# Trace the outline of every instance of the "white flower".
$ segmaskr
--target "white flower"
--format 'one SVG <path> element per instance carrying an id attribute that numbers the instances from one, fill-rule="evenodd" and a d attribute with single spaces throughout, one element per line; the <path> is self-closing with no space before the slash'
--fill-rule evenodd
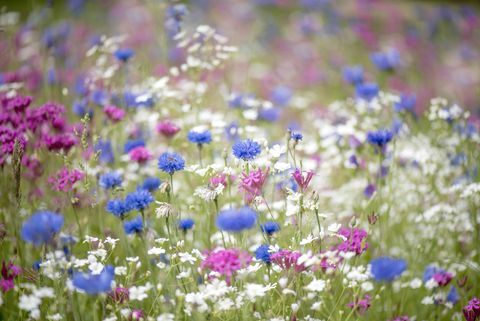
<path id="1" fill-rule="evenodd" d="M 421 302 L 421 303 L 425 305 L 429 305 L 434 304 L 434 301 L 433 297 L 429 296 L 425 297 L 424 297 Z"/>
<path id="2" fill-rule="evenodd" d="M 148 294 L 146 292 L 150 290 L 152 287 L 150 283 L 148 283 L 144 286 L 134 286 L 129 289 L 129 300 L 135 300 L 142 301 L 147 298 L 148 298 Z"/>
<path id="3" fill-rule="evenodd" d="M 37 310 L 39 306 L 41 303 L 41 299 L 34 295 L 22 295 L 19 300 L 19 305 L 18 303 L 19 308 L 23 310 L 30 311 Z"/>
<path id="4" fill-rule="evenodd" d="M 57 321 L 61 320 L 64 318 L 58 313 L 53 315 L 48 315 L 47 318 L 48 320 Z"/>
<path id="5" fill-rule="evenodd" d="M 261 297 L 265 296 L 266 292 L 267 292 L 272 289 L 275 288 L 275 285 L 269 284 L 265 286 L 261 284 L 250 283 L 246 283 L 244 293 L 253 303 L 257 297 Z"/>
<path id="6" fill-rule="evenodd" d="M 154 247 L 150 249 L 149 249 L 147 253 L 150 255 L 160 255 L 165 253 L 165 250 L 161 248 Z"/>
<path id="7" fill-rule="evenodd" d="M 422 284 L 422 280 L 418 278 L 414 278 L 416 279 L 411 280 L 409 285 L 410 285 L 411 288 L 414 289 L 420 288 Z"/>
<path id="8" fill-rule="evenodd" d="M 324 280 L 320 280 L 314 279 L 311 283 L 304 287 L 307 291 L 314 292 L 321 292 L 325 289 L 326 285 L 326 283 Z"/>
<path id="9" fill-rule="evenodd" d="M 115 275 L 126 275 L 127 273 L 127 268 L 123 266 L 117 266 L 114 271 L 115 273 Z"/>
<path id="10" fill-rule="evenodd" d="M 55 293 L 53 289 L 48 287 L 42 287 L 37 290 L 36 290 L 34 294 L 39 298 L 51 298 L 55 297 Z"/>
<path id="11" fill-rule="evenodd" d="M 226 311 L 232 309 L 234 306 L 234 302 L 229 298 L 224 298 L 217 302 L 216 305 L 217 310 L 222 311 Z"/>
<path id="12" fill-rule="evenodd" d="M 193 265 L 196 261 L 197 260 L 196 257 L 195 257 L 189 253 L 185 253 L 181 252 L 182 253 L 178 253 L 178 256 L 181 262 L 183 263 L 187 262 Z"/>

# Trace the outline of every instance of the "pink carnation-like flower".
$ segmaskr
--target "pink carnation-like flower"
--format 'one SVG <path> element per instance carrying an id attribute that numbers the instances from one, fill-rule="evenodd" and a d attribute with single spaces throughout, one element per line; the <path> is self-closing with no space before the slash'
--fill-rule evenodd
<path id="1" fill-rule="evenodd" d="M 54 176 L 50 177 L 48 181 L 53 187 L 55 190 L 60 191 L 67 192 L 73 189 L 73 185 L 84 177 L 84 173 L 78 170 L 74 169 L 70 170 L 64 167 Z"/>
<path id="2" fill-rule="evenodd" d="M 314 175 L 314 172 L 311 171 L 304 173 L 299 169 L 297 168 L 292 175 L 292 176 L 296 182 L 299 186 L 302 192 L 307 188 L 310 183 L 310 182 Z"/>
<path id="3" fill-rule="evenodd" d="M 343 227 L 337 232 L 347 239 L 332 249 L 341 252 L 354 252 L 359 255 L 368 249 L 368 243 L 364 240 L 366 240 L 368 234 L 365 230 L 356 228 L 347 228 Z"/>
<path id="4" fill-rule="evenodd" d="M 256 197 L 261 195 L 263 186 L 268 176 L 269 168 L 267 168 L 264 173 L 260 167 L 258 170 L 252 171 L 248 174 L 244 172 L 241 179 L 240 184 L 240 188 L 245 191 L 245 200 L 249 203 Z"/>
<path id="5" fill-rule="evenodd" d="M 364 295 L 363 299 L 353 301 L 346 305 L 352 309 L 356 309 L 360 314 L 364 314 L 368 309 L 371 305 L 371 296 L 367 294 L 365 295 Z"/>
<path id="6" fill-rule="evenodd" d="M 108 296 L 116 303 L 123 303 L 129 300 L 129 290 L 128 288 L 120 287 L 116 287 L 113 291 L 109 292 Z"/>
<path id="7" fill-rule="evenodd" d="M 135 161 L 141 164 L 142 164 L 148 161 L 152 156 L 152 155 L 144 146 L 140 146 L 133 149 L 129 152 L 130 158 L 133 161 Z"/>
<path id="8" fill-rule="evenodd" d="M 450 272 L 442 271 L 440 272 L 438 272 L 433 275 L 433 278 L 439 286 L 444 286 L 448 285 L 453 278 L 453 276 Z"/>
<path id="9" fill-rule="evenodd" d="M 213 176 L 210 180 L 210 185 L 215 188 L 219 186 L 220 185 L 224 185 L 222 186 L 227 187 L 227 176 L 224 174 L 218 174 L 220 175 Z"/>
<path id="10" fill-rule="evenodd" d="M 157 124 L 157 125 L 156 129 L 158 133 L 168 138 L 172 138 L 174 136 L 180 131 L 180 127 L 179 127 L 175 124 L 169 120 L 164 120 Z"/>
<path id="11" fill-rule="evenodd" d="M 252 258 L 247 252 L 241 251 L 237 249 L 218 249 L 220 250 L 215 250 L 207 254 L 207 256 L 201 264 L 201 268 L 210 270 L 218 273 L 226 277 L 227 284 L 228 282 L 229 284 L 234 273 L 234 272 L 249 265 L 252 259 Z"/>
<path id="12" fill-rule="evenodd" d="M 302 255 L 300 252 L 287 250 L 281 250 L 277 252 L 272 254 L 271 254 L 270 258 L 272 263 L 279 265 L 283 270 L 288 270 L 292 268 L 297 272 L 301 272 L 307 269 L 304 264 L 298 264 L 298 260 Z"/>
<path id="13" fill-rule="evenodd" d="M 125 117 L 126 113 L 125 110 L 122 109 L 112 105 L 109 105 L 104 108 L 104 111 L 107 116 L 111 121 L 116 122 L 120 121 L 121 120 Z"/>
<path id="14" fill-rule="evenodd" d="M 469 301 L 467 305 L 463 307 L 463 312 L 464 316 L 467 321 L 476 321 L 477 319 L 480 315 L 480 300 L 476 296 Z"/>
<path id="15" fill-rule="evenodd" d="M 17 276 L 21 274 L 21 268 L 15 265 L 11 262 L 7 263 L 4 262 L 6 261 L 2 261 L 1 277 L 0 282 L 0 289 L 5 293 L 14 288 L 14 280 Z"/>

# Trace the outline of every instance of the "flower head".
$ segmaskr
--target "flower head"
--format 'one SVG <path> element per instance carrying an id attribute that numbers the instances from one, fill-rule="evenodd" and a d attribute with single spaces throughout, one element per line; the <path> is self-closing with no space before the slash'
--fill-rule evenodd
<path id="1" fill-rule="evenodd" d="M 126 113 L 125 110 L 122 109 L 112 105 L 109 105 L 104 107 L 104 111 L 108 118 L 113 122 L 117 122 L 121 120 L 125 117 Z"/>
<path id="2" fill-rule="evenodd" d="M 63 216 L 49 211 L 40 211 L 35 213 L 23 223 L 21 234 L 23 239 L 28 242 L 33 243 L 36 247 L 44 244 L 50 243 L 53 238 L 61 229 L 64 223 L 64 219 Z"/>
<path id="3" fill-rule="evenodd" d="M 152 156 L 152 155 L 145 146 L 139 146 L 134 148 L 129 152 L 130 159 L 139 163 L 139 164 L 143 164 L 147 162 Z"/>
<path id="4" fill-rule="evenodd" d="M 292 175 L 292 176 L 298 185 L 301 189 L 303 191 L 307 188 L 310 183 L 310 182 L 314 175 L 314 172 L 310 171 L 305 174 L 299 169 L 297 168 Z"/>
<path id="5" fill-rule="evenodd" d="M 477 297 L 473 297 L 468 303 L 467 305 L 463 307 L 463 312 L 464 316 L 467 321 L 476 321 L 479 316 L 480 318 L 480 301 Z"/>
<path id="6" fill-rule="evenodd" d="M 297 143 L 303 139 L 303 135 L 301 133 L 297 132 L 291 132 L 290 137 L 293 141 Z"/>
<path id="7" fill-rule="evenodd" d="M 367 294 L 365 295 L 364 295 L 363 299 L 355 300 L 354 302 L 350 302 L 347 306 L 353 309 L 357 309 L 357 310 L 360 314 L 364 314 L 368 309 L 371 305 L 371 296 Z"/>
<path id="8" fill-rule="evenodd" d="M 397 259 L 389 257 L 379 257 L 370 261 L 371 268 L 371 272 L 373 276 L 376 281 L 386 281 L 390 282 L 399 276 L 406 270 L 407 266 L 406 261 L 401 259 Z"/>
<path id="9" fill-rule="evenodd" d="M 86 273 L 77 272 L 73 274 L 72 281 L 73 285 L 77 288 L 89 294 L 93 295 L 101 293 L 109 292 L 111 290 L 115 275 L 113 266 L 106 266 L 100 274 L 93 274 L 92 272 Z"/>
<path id="10" fill-rule="evenodd" d="M 397 50 L 393 49 L 390 50 L 385 52 L 376 52 L 371 55 L 371 59 L 374 64 L 379 70 L 386 71 L 391 71 L 397 68 L 400 64 L 400 55 Z"/>
<path id="11" fill-rule="evenodd" d="M 142 189 L 152 192 L 156 190 L 160 187 L 161 183 L 161 180 L 155 177 L 147 177 L 143 182 L 143 184 L 139 187 Z"/>
<path id="12" fill-rule="evenodd" d="M 168 120 L 165 120 L 157 124 L 156 128 L 157 132 L 164 136 L 168 138 L 172 138 L 174 136 L 180 131 L 180 127 L 179 127 L 172 122 Z"/>
<path id="13" fill-rule="evenodd" d="M 128 208 L 133 210 L 134 209 L 140 211 L 142 211 L 148 207 L 150 203 L 154 200 L 151 194 L 147 190 L 141 189 L 139 189 L 127 195 L 125 199 L 125 203 Z"/>
<path id="14" fill-rule="evenodd" d="M 344 236 L 346 239 L 340 244 L 333 248 L 340 252 L 355 252 L 357 256 L 367 250 L 369 244 L 365 241 L 368 234 L 365 230 L 356 228 L 349 228 L 341 227 L 337 234 Z"/>
<path id="15" fill-rule="evenodd" d="M 179 171 L 184 169 L 185 165 L 185 160 L 179 154 L 175 153 L 165 152 L 159 157 L 158 164 L 159 169 L 171 175 L 173 175 L 174 172 Z"/>
<path id="16" fill-rule="evenodd" d="M 124 229 L 126 234 L 132 234 L 141 233 L 143 230 L 144 229 L 142 217 L 141 216 L 137 216 L 137 217 L 129 221 L 125 221 L 124 224 Z"/>
<path id="17" fill-rule="evenodd" d="M 272 263 L 271 262 L 271 256 L 270 249 L 269 245 L 265 244 L 261 245 L 255 250 L 255 258 L 258 260 L 260 260 L 268 264 Z"/>
<path id="18" fill-rule="evenodd" d="M 114 53 L 114 55 L 119 61 L 123 62 L 127 62 L 130 58 L 134 56 L 134 52 L 132 49 L 128 48 L 119 48 L 121 49 L 117 49 Z"/>
<path id="19" fill-rule="evenodd" d="M 268 167 L 264 172 L 259 168 L 247 174 L 246 172 L 242 173 L 242 177 L 240 181 L 240 188 L 244 190 L 246 194 L 245 194 L 247 202 L 251 202 L 254 198 L 261 195 L 263 186 L 265 183 L 268 176 L 269 171 Z"/>
<path id="20" fill-rule="evenodd" d="M 208 130 L 200 131 L 194 130 L 190 130 L 188 133 L 188 140 L 193 143 L 195 143 L 199 145 L 207 144 L 211 143 L 212 139 L 211 132 Z"/>
<path id="21" fill-rule="evenodd" d="M 1 275 L 0 284 L 0 289 L 1 289 L 3 293 L 5 293 L 14 288 L 14 280 L 17 276 L 21 274 L 22 271 L 21 268 L 15 265 L 11 262 L 6 263 L 5 261 L 2 261 Z"/>
<path id="22" fill-rule="evenodd" d="M 122 219 L 124 218 L 127 213 L 131 211 L 131 207 L 127 206 L 126 202 L 120 199 L 116 199 L 108 201 L 106 208 L 107 211 L 112 214 Z"/>
<path id="23" fill-rule="evenodd" d="M 84 178 L 84 173 L 76 169 L 69 170 L 68 168 L 64 167 L 53 176 L 48 179 L 48 182 L 52 185 L 54 189 L 58 191 L 67 192 L 73 189 L 74 184 Z"/>
<path id="24" fill-rule="evenodd" d="M 371 131 L 367 133 L 367 142 L 382 149 L 391 141 L 393 137 L 393 133 L 390 130 L 386 129 L 380 129 L 376 131 Z"/>
<path id="25" fill-rule="evenodd" d="M 360 98 L 369 102 L 375 98 L 378 94 L 379 90 L 378 86 L 374 83 L 361 83 L 356 86 L 356 95 L 359 99 Z"/>
<path id="26" fill-rule="evenodd" d="M 108 189 L 112 189 L 121 185 L 122 183 L 122 178 L 119 172 L 111 172 L 110 173 L 102 174 L 104 175 L 100 176 L 99 183 L 100 187 L 101 187 L 108 190 Z"/>
<path id="27" fill-rule="evenodd" d="M 280 229 L 280 225 L 276 222 L 272 221 L 268 221 L 261 225 L 261 228 L 262 232 L 270 236 L 279 231 Z"/>
<path id="28" fill-rule="evenodd" d="M 234 209 L 229 209 L 221 211 L 218 215 L 216 220 L 216 224 L 219 229 L 224 231 L 231 232 L 240 232 L 240 231 L 252 228 L 255 224 L 257 219 L 257 215 L 255 211 L 248 207 L 244 207 L 238 210 Z"/>
<path id="29" fill-rule="evenodd" d="M 246 252 L 235 249 L 219 249 L 211 252 L 207 254 L 206 258 L 202 261 L 201 266 L 202 269 L 208 269 L 215 272 L 227 277 L 226 278 L 227 283 L 229 283 L 235 271 L 245 267 L 250 264 L 252 257 Z"/>
<path id="30" fill-rule="evenodd" d="M 241 159 L 245 161 L 250 161 L 255 159 L 261 152 L 261 145 L 256 142 L 250 139 L 247 139 L 247 140 L 236 142 L 232 147 L 233 154 L 236 158 Z"/>
<path id="31" fill-rule="evenodd" d="M 363 82 L 364 78 L 364 72 L 362 67 L 360 66 L 348 66 L 343 69 L 343 77 L 346 82 L 352 85 L 357 85 Z"/>
<path id="32" fill-rule="evenodd" d="M 292 268 L 297 272 L 303 272 L 306 268 L 304 264 L 298 263 L 298 259 L 303 255 L 300 252 L 287 250 L 281 250 L 272 254 L 271 255 L 271 261 L 285 270 L 288 270 Z"/>
<path id="33" fill-rule="evenodd" d="M 194 224 L 195 224 L 194 220 L 190 218 L 185 218 L 187 219 L 183 219 L 179 220 L 178 224 L 178 228 L 181 230 L 183 230 L 185 232 L 190 229 L 193 228 Z"/>

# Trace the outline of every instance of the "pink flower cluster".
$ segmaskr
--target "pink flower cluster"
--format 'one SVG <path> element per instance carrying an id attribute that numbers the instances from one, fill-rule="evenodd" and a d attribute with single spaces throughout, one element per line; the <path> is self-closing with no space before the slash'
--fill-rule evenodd
<path id="1" fill-rule="evenodd" d="M 118 122 L 124 118 L 126 114 L 125 110 L 122 109 L 112 105 L 107 105 L 109 106 L 104 107 L 104 111 L 107 116 L 111 121 L 115 123 Z"/>
<path id="2" fill-rule="evenodd" d="M 476 296 L 469 301 L 467 305 L 463 307 L 463 312 L 464 316 L 467 321 L 476 321 L 480 316 L 480 300 Z"/>
<path id="3" fill-rule="evenodd" d="M 332 249 L 341 252 L 354 252 L 359 255 L 368 249 L 368 243 L 365 241 L 368 235 L 368 234 L 365 230 L 356 228 L 351 228 L 353 229 L 343 227 L 337 232 L 347 239 Z"/>
<path id="4" fill-rule="evenodd" d="M 10 261 L 7 265 L 4 260 L 2 262 L 1 277 L 0 282 L 0 286 L 1 290 L 5 293 L 14 288 L 14 280 L 17 276 L 21 274 L 21 268 L 15 265 L 11 262 Z"/>
<path id="5" fill-rule="evenodd" d="M 438 272 L 433 275 L 433 278 L 439 286 L 444 286 L 448 285 L 453 278 L 453 276 L 450 272 L 442 271 L 440 272 Z"/>
<path id="6" fill-rule="evenodd" d="M 297 168 L 292 174 L 292 176 L 300 188 L 302 192 L 307 188 L 311 181 L 315 173 L 311 171 L 304 173 L 299 169 Z"/>
<path id="7" fill-rule="evenodd" d="M 171 138 L 177 134 L 180 130 L 180 127 L 179 127 L 175 124 L 169 120 L 164 120 L 157 124 L 157 125 L 156 129 L 158 133 L 166 137 L 167 138 Z"/>
<path id="8" fill-rule="evenodd" d="M 251 263 L 252 257 L 247 252 L 236 249 L 219 249 L 208 253 L 206 257 L 201 264 L 201 268 L 210 270 L 218 273 L 226 277 L 227 283 L 230 283 L 232 277 L 235 271 L 245 267 Z"/>
<path id="9" fill-rule="evenodd" d="M 227 187 L 228 183 L 227 182 L 227 176 L 224 174 L 218 174 L 220 175 L 213 176 L 210 180 L 210 185 L 214 188 L 218 187 L 220 185 L 224 185 L 222 186 Z"/>
<path id="10" fill-rule="evenodd" d="M 151 160 L 152 155 L 148 150 L 148 149 L 143 146 L 140 146 L 133 149 L 129 152 L 130 159 L 139 163 L 139 164 L 143 164 L 147 162 L 150 158 Z"/>
<path id="11" fill-rule="evenodd" d="M 367 294 L 365 295 L 364 295 L 363 299 L 356 300 L 347 304 L 347 306 L 353 309 L 356 309 L 360 314 L 364 314 L 368 309 L 371 305 L 371 296 Z"/>
<path id="12" fill-rule="evenodd" d="M 261 195 L 263 186 L 268 176 L 269 168 L 263 171 L 259 167 L 259 169 L 252 171 L 248 174 L 244 172 L 240 181 L 240 188 L 245 191 L 245 199 L 248 204 L 256 197 Z"/>
<path id="13" fill-rule="evenodd" d="M 271 254 L 270 258 L 272 263 L 276 264 L 285 270 L 289 270 L 293 268 L 298 273 L 306 270 L 305 264 L 299 264 L 298 261 L 302 254 L 300 252 L 287 250 L 284 249 L 272 254 Z"/>
<path id="14" fill-rule="evenodd" d="M 73 189 L 73 185 L 84 177 L 84 173 L 76 169 L 69 170 L 69 169 L 65 167 L 60 170 L 56 175 L 49 178 L 48 181 L 52 186 L 54 190 L 60 191 L 67 192 Z"/>

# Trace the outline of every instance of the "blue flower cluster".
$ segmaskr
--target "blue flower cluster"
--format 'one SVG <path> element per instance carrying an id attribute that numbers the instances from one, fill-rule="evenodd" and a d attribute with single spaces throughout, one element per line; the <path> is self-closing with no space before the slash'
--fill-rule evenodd
<path id="1" fill-rule="evenodd" d="M 272 233 L 278 232 L 280 229 L 280 225 L 276 222 L 272 221 L 268 221 L 261 225 L 261 231 L 266 234 L 270 236 L 274 234 Z"/>
<path id="2" fill-rule="evenodd" d="M 35 213 L 23 223 L 21 233 L 22 239 L 37 246 L 50 243 L 56 234 L 60 231 L 63 226 L 64 222 L 64 216 L 48 211 L 40 211 Z"/>
<path id="3" fill-rule="evenodd" d="M 373 276 L 376 281 L 386 281 L 390 282 L 401 275 L 407 268 L 407 264 L 405 260 L 388 257 L 379 257 L 370 261 L 371 271 Z"/>
<path id="4" fill-rule="evenodd" d="M 128 208 L 124 200 L 118 199 L 114 199 L 109 201 L 108 200 L 106 207 L 106 211 L 122 219 L 124 218 L 126 214 L 130 211 L 130 208 Z"/>
<path id="5" fill-rule="evenodd" d="M 135 210 L 142 211 L 149 206 L 149 204 L 153 202 L 153 198 L 151 194 L 146 190 L 142 189 L 139 189 L 127 195 L 125 199 L 125 203 L 128 208 L 132 210 Z"/>
<path id="6" fill-rule="evenodd" d="M 374 83 L 361 83 L 356 86 L 356 95 L 359 99 L 360 98 L 369 102 L 375 98 L 378 95 L 379 91 L 378 85 Z"/>
<path id="7" fill-rule="evenodd" d="M 129 152 L 137 147 L 144 147 L 145 145 L 145 141 L 142 139 L 137 139 L 133 140 L 129 140 L 125 143 L 124 148 L 124 153 L 129 153 Z"/>
<path id="8" fill-rule="evenodd" d="M 255 258 L 264 262 L 268 264 L 271 263 L 271 254 L 269 251 L 269 245 L 263 244 L 265 245 L 260 245 L 255 251 Z"/>
<path id="9" fill-rule="evenodd" d="M 382 148 L 388 144 L 392 139 L 393 138 L 393 134 L 390 130 L 386 129 L 380 129 L 376 131 L 371 131 L 367 133 L 367 142 L 371 144 L 379 147 Z"/>
<path id="10" fill-rule="evenodd" d="M 291 132 L 290 138 L 296 142 L 298 142 L 302 140 L 303 139 L 303 135 L 301 133 L 295 132 Z"/>
<path id="11" fill-rule="evenodd" d="M 255 224 L 257 220 L 257 214 L 254 210 L 249 207 L 244 207 L 240 209 L 229 209 L 221 211 L 218 215 L 216 220 L 216 224 L 219 229 L 224 231 L 231 232 L 240 232 L 240 231 L 252 228 Z"/>
<path id="12" fill-rule="evenodd" d="M 134 52 L 132 49 L 128 48 L 119 48 L 121 49 L 117 49 L 114 53 L 114 56 L 119 60 L 123 62 L 127 62 L 130 58 L 134 56 Z"/>
<path id="13" fill-rule="evenodd" d="M 247 139 L 247 140 L 236 142 L 232 147 L 233 154 L 236 158 L 241 159 L 245 161 L 247 161 L 255 159 L 261 152 L 261 145 L 256 142 L 250 139 Z"/>
<path id="14" fill-rule="evenodd" d="M 346 82 L 352 85 L 358 85 L 364 82 L 364 72 L 362 67 L 360 66 L 348 66 L 350 67 L 345 67 L 343 70 L 343 77 Z"/>
<path id="15" fill-rule="evenodd" d="M 109 172 L 111 173 L 106 173 L 101 176 L 100 177 L 99 182 L 99 186 L 105 189 L 112 189 L 121 185 L 122 183 L 122 179 L 121 175 L 117 172 Z"/>
<path id="16" fill-rule="evenodd" d="M 72 281 L 73 285 L 77 288 L 91 295 L 108 292 L 111 290 L 114 279 L 115 278 L 114 267 L 109 265 L 105 267 L 101 273 L 99 274 L 76 272 L 73 274 Z"/>
<path id="17" fill-rule="evenodd" d="M 147 177 L 143 182 L 143 183 L 139 188 L 146 190 L 150 192 L 157 190 L 160 186 L 161 184 L 161 180 L 155 177 Z"/>
<path id="18" fill-rule="evenodd" d="M 211 143 L 212 139 L 211 132 L 207 130 L 201 132 L 193 130 L 190 130 L 187 135 L 190 142 L 195 143 L 199 145 L 207 144 Z"/>
<path id="19" fill-rule="evenodd" d="M 124 224 L 124 230 L 126 234 L 135 234 L 140 233 L 142 232 L 144 227 L 143 224 L 143 220 L 141 216 L 137 216 L 137 217 L 129 221 L 125 221 Z"/>
<path id="20" fill-rule="evenodd" d="M 181 230 L 183 230 L 185 232 L 190 229 L 193 228 L 194 224 L 195 224 L 194 220 L 190 218 L 185 218 L 187 219 L 183 219 L 179 220 L 178 224 L 178 228 Z"/>
<path id="21" fill-rule="evenodd" d="M 158 163 L 158 168 L 167 173 L 171 175 L 173 175 L 174 172 L 179 171 L 184 169 L 185 165 L 185 161 L 182 157 L 182 156 L 177 153 L 164 152 L 159 158 Z"/>
<path id="22" fill-rule="evenodd" d="M 371 54 L 371 59 L 373 63 L 379 70 L 386 71 L 392 71 L 397 68 L 400 64 L 400 55 L 397 50 L 392 49 L 386 52 L 376 52 Z"/>

